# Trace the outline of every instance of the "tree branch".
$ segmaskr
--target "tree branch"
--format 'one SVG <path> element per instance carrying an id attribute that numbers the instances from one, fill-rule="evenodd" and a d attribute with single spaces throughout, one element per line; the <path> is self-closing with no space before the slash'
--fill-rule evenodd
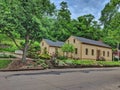
<path id="1" fill-rule="evenodd" d="M 12 38 L 12 40 L 16 46 L 20 49 L 22 49 L 17 43 L 11 32 L 7 31 L 7 33 L 5 33 L 11 40 Z"/>

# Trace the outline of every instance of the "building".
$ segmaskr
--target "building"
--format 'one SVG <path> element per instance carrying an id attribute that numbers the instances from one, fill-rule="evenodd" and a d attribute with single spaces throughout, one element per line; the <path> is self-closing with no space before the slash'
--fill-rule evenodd
<path id="1" fill-rule="evenodd" d="M 120 50 L 117 50 L 113 52 L 113 57 L 117 59 L 120 59 Z"/>
<path id="2" fill-rule="evenodd" d="M 92 40 L 91 39 L 87 39 L 82 37 L 70 36 L 66 41 L 66 43 L 73 44 L 73 45 L 75 48 L 75 50 L 73 54 L 72 52 L 72 57 L 78 59 L 94 60 L 103 59 L 111 61 L 112 59 L 112 50 L 110 46 L 103 43 L 104 42 Z M 68 54 L 68 57 L 71 57 L 71 54 Z"/>
<path id="3" fill-rule="evenodd" d="M 59 55 L 63 55 L 61 48 L 61 47 L 64 43 L 65 42 L 57 41 L 55 42 L 47 39 L 43 39 L 40 44 L 41 48 L 41 54 L 48 53 L 46 54 L 52 55 L 57 53 Z"/>

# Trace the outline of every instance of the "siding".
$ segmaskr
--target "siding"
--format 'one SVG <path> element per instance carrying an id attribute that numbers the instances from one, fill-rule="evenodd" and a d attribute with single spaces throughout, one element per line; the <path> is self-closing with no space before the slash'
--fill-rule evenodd
<path id="1" fill-rule="evenodd" d="M 112 50 L 111 49 L 102 47 L 90 45 L 84 44 L 82 44 L 82 59 L 92 59 L 96 60 L 97 58 L 97 50 L 100 50 L 100 57 L 104 57 L 105 59 L 106 60 L 112 60 Z M 86 47 L 88 50 L 88 55 L 86 55 Z M 92 50 L 94 50 L 94 55 L 92 55 Z M 105 57 L 103 54 L 103 52 L 105 52 Z M 108 53 L 109 51 L 109 55 L 108 57 Z"/>
<path id="2" fill-rule="evenodd" d="M 76 49 L 77 47 L 77 54 L 74 53 L 76 52 L 72 53 L 72 56 L 73 58 L 77 58 L 81 59 L 81 46 L 80 48 L 81 44 L 80 41 L 76 39 L 72 36 L 70 38 L 66 40 L 66 42 L 67 44 L 69 40 L 69 44 L 72 44 Z M 71 57 L 71 54 L 69 52 L 68 57 Z M 75 43 L 74 41 L 75 39 Z"/>
<path id="3" fill-rule="evenodd" d="M 41 50 L 41 54 L 45 53 L 44 52 L 44 48 L 46 48 L 46 49 L 49 54 L 49 46 L 43 39 L 40 44 Z M 44 44 L 44 45 L 41 44 L 45 43 Z"/>
<path id="4" fill-rule="evenodd" d="M 78 59 L 83 59 L 96 60 L 97 58 L 97 50 L 100 50 L 100 57 L 104 57 L 105 58 L 105 60 L 111 61 L 112 59 L 112 49 L 110 48 L 93 45 L 87 44 L 82 43 L 81 41 L 77 39 L 73 36 L 69 37 L 66 41 L 66 43 L 72 44 L 76 49 L 77 47 L 77 54 L 74 53 L 76 52 L 72 53 L 72 57 Z M 86 47 L 88 50 L 88 55 L 86 55 Z M 92 49 L 94 51 L 94 55 L 92 55 Z M 71 53 L 70 54 L 69 52 L 68 57 L 71 57 Z M 103 52 L 105 52 L 105 57 L 103 54 Z M 109 51 L 109 56 L 107 55 L 108 53 Z M 75 39 L 75 43 L 74 41 Z"/>
<path id="5" fill-rule="evenodd" d="M 48 45 L 45 41 L 46 40 L 42 40 L 40 44 L 41 48 L 41 54 L 45 53 L 44 52 L 44 48 L 46 48 L 46 50 L 50 56 L 51 55 L 54 53 L 55 55 L 56 51 L 56 47 L 57 48 L 58 52 L 58 55 L 63 55 L 63 53 L 61 49 L 61 48 L 57 47 L 52 46 L 54 47 Z M 44 45 L 41 44 L 45 43 L 44 44 Z"/>

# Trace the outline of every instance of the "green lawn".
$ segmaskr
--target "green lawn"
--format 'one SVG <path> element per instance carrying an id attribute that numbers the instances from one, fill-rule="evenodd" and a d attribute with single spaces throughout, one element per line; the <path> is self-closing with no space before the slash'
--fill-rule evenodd
<path id="1" fill-rule="evenodd" d="M 13 61 L 10 60 L 0 60 L 0 69 L 5 68 Z"/>
<path id="2" fill-rule="evenodd" d="M 114 61 L 102 61 L 88 60 L 74 60 L 69 59 L 65 60 L 59 60 L 62 61 L 67 64 L 74 65 L 88 66 L 120 66 L 120 62 Z"/>

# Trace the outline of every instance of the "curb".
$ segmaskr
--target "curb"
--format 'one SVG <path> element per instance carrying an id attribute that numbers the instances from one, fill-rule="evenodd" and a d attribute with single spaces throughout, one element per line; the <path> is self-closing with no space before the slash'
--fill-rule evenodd
<path id="1" fill-rule="evenodd" d="M 0 72 L 8 72 L 11 71 L 9 72 L 20 71 L 32 71 L 41 70 L 45 70 L 45 68 L 41 69 L 14 69 L 10 70 L 6 69 L 1 69 Z"/>

